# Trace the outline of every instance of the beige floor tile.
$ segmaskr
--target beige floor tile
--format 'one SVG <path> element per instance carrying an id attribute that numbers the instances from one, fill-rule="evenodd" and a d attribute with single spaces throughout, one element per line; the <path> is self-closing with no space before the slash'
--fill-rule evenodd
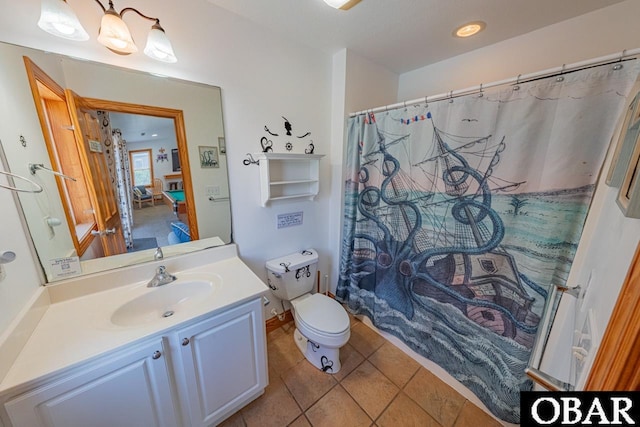
<path id="1" fill-rule="evenodd" d="M 420 367 L 418 363 L 395 346 L 389 342 L 385 342 L 379 349 L 368 358 L 371 363 L 400 388 L 404 387 L 407 383 Z"/>
<path id="2" fill-rule="evenodd" d="M 424 368 L 420 368 L 416 374 L 404 388 L 405 393 L 423 408 L 430 415 L 444 427 L 451 427 L 454 423 L 466 399 L 448 385 Z"/>
<path id="3" fill-rule="evenodd" d="M 359 365 L 364 361 L 364 357 L 358 352 L 354 349 L 355 348 L 348 343 L 340 349 L 340 354 L 341 368 L 339 372 L 333 375 L 336 380 L 340 381 L 346 377 L 350 373 Z"/>
<path id="4" fill-rule="evenodd" d="M 383 337 L 361 322 L 355 324 L 351 330 L 351 336 L 349 342 L 353 347 L 365 357 L 368 357 L 387 341 Z"/>
<path id="5" fill-rule="evenodd" d="M 278 328 L 272 331 L 267 334 L 267 341 L 273 341 L 277 339 L 286 334 L 285 329 L 282 328 L 284 327 L 278 327 Z"/>
<path id="6" fill-rule="evenodd" d="M 293 334 L 295 329 L 295 322 L 293 321 L 291 321 L 281 326 L 281 328 L 285 333 L 289 334 Z"/>
<path id="7" fill-rule="evenodd" d="M 242 415 L 241 412 L 237 412 L 222 423 L 218 425 L 220 426 L 218 427 L 245 427 L 245 423 Z"/>
<path id="8" fill-rule="evenodd" d="M 280 334 L 276 335 L 276 339 L 267 339 L 267 352 L 269 368 L 273 372 L 280 374 L 290 369 L 299 363 L 304 357 L 295 344 L 293 336 L 293 328 L 290 333 L 284 331 Z"/>
<path id="9" fill-rule="evenodd" d="M 347 312 L 349 319 L 350 324 L 350 328 L 353 328 L 356 324 L 360 323 L 360 321 L 357 317 L 350 313 L 345 309 Z"/>
<path id="10" fill-rule="evenodd" d="M 275 427 L 280 427 L 285 426 L 296 419 L 302 412 L 282 380 L 278 378 L 270 378 L 270 384 L 266 389 L 264 394 L 242 410 L 242 415 L 247 427 L 251 427 L 255 426 L 264 427 L 270 426 Z"/>
<path id="11" fill-rule="evenodd" d="M 439 427 L 440 425 L 416 403 L 402 392 L 401 392 L 376 421 L 376 425 L 380 427 Z M 482 426 L 479 423 L 476 427 Z"/>
<path id="12" fill-rule="evenodd" d="M 356 427 L 363 427 L 372 425 L 372 421 L 347 392 L 338 384 L 328 393 L 308 410 L 305 414 L 313 427 L 337 427 L 341 426 Z"/>
<path id="13" fill-rule="evenodd" d="M 488 427 L 499 427 L 504 425 L 468 400 L 464 404 L 462 409 L 455 423 L 455 427 L 475 427 L 479 426 Z"/>
<path id="14" fill-rule="evenodd" d="M 289 424 L 289 427 L 311 427 L 311 425 L 304 414 L 298 417 L 293 423 Z"/>
<path id="15" fill-rule="evenodd" d="M 288 371 L 282 374 L 282 379 L 299 405 L 303 410 L 307 409 L 321 397 L 329 391 L 337 382 L 332 375 L 325 373 L 318 369 L 306 360 L 304 360 Z"/>
<path id="16" fill-rule="evenodd" d="M 374 421 L 379 416 L 399 392 L 399 388 L 395 385 L 370 363 L 366 361 L 361 364 L 340 383 L 344 388 Z"/>

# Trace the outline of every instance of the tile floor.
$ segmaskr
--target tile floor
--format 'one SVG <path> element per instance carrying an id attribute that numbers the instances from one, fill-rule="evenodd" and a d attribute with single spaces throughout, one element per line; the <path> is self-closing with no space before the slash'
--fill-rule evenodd
<path id="1" fill-rule="evenodd" d="M 335 375 L 326 374 L 312 366 L 297 349 L 293 339 L 293 321 L 267 335 L 269 375 L 270 384 L 263 395 L 223 423 L 224 427 L 257 426 L 264 427 L 301 426 L 356 427 L 360 426 L 399 427 L 407 426 L 480 427 L 500 426 L 501 424 L 463 397 L 400 350 L 357 319 L 352 318 L 350 340 L 341 350 L 342 369 Z"/>

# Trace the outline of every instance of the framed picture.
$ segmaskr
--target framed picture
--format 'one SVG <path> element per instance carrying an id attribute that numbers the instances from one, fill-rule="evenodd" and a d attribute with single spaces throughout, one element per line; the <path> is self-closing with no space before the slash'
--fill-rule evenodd
<path id="1" fill-rule="evenodd" d="M 623 181 L 630 163 L 631 156 L 635 147 L 640 131 L 640 121 L 638 119 L 640 112 L 640 91 L 635 96 L 629 105 L 616 143 L 613 157 L 606 179 L 606 184 L 612 187 L 620 187 Z"/>
<path id="2" fill-rule="evenodd" d="M 226 154 L 226 147 L 225 138 L 223 137 L 218 137 L 219 148 L 220 150 L 220 154 Z"/>
<path id="3" fill-rule="evenodd" d="M 640 173 L 640 137 L 636 131 L 636 135 L 629 160 L 618 194 L 617 203 L 625 216 L 632 218 L 640 218 L 640 185 L 638 177 Z"/>
<path id="4" fill-rule="evenodd" d="M 218 149 L 217 147 L 203 146 L 199 146 L 199 152 L 200 162 L 201 168 L 219 168 L 219 164 Z"/>

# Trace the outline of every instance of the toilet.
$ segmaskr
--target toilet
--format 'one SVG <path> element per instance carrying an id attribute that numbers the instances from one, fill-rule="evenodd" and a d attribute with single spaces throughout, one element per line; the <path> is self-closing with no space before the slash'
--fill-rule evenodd
<path id="1" fill-rule="evenodd" d="M 346 344 L 350 336 L 350 323 L 348 315 L 342 306 L 332 298 L 319 293 L 312 294 L 314 287 L 317 268 L 318 256 L 316 250 L 308 249 L 303 251 L 267 261 L 266 266 L 269 286 L 276 297 L 290 302 L 296 328 L 294 334 L 294 339 L 297 346 L 309 362 L 322 371 L 332 374 L 339 372 L 341 365 L 339 355 L 339 349 Z"/>

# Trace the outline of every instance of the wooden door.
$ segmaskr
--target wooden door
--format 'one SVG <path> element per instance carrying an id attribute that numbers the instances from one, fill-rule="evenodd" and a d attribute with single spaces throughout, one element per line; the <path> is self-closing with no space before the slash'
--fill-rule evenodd
<path id="1" fill-rule="evenodd" d="M 100 237 L 105 257 L 127 252 L 115 193 L 108 170 L 106 159 L 100 133 L 100 124 L 96 111 L 88 108 L 84 100 L 68 88 L 65 94 L 74 129 L 74 133 L 85 172 L 85 176 L 90 177 L 87 182 L 98 229 L 95 234 Z"/>

